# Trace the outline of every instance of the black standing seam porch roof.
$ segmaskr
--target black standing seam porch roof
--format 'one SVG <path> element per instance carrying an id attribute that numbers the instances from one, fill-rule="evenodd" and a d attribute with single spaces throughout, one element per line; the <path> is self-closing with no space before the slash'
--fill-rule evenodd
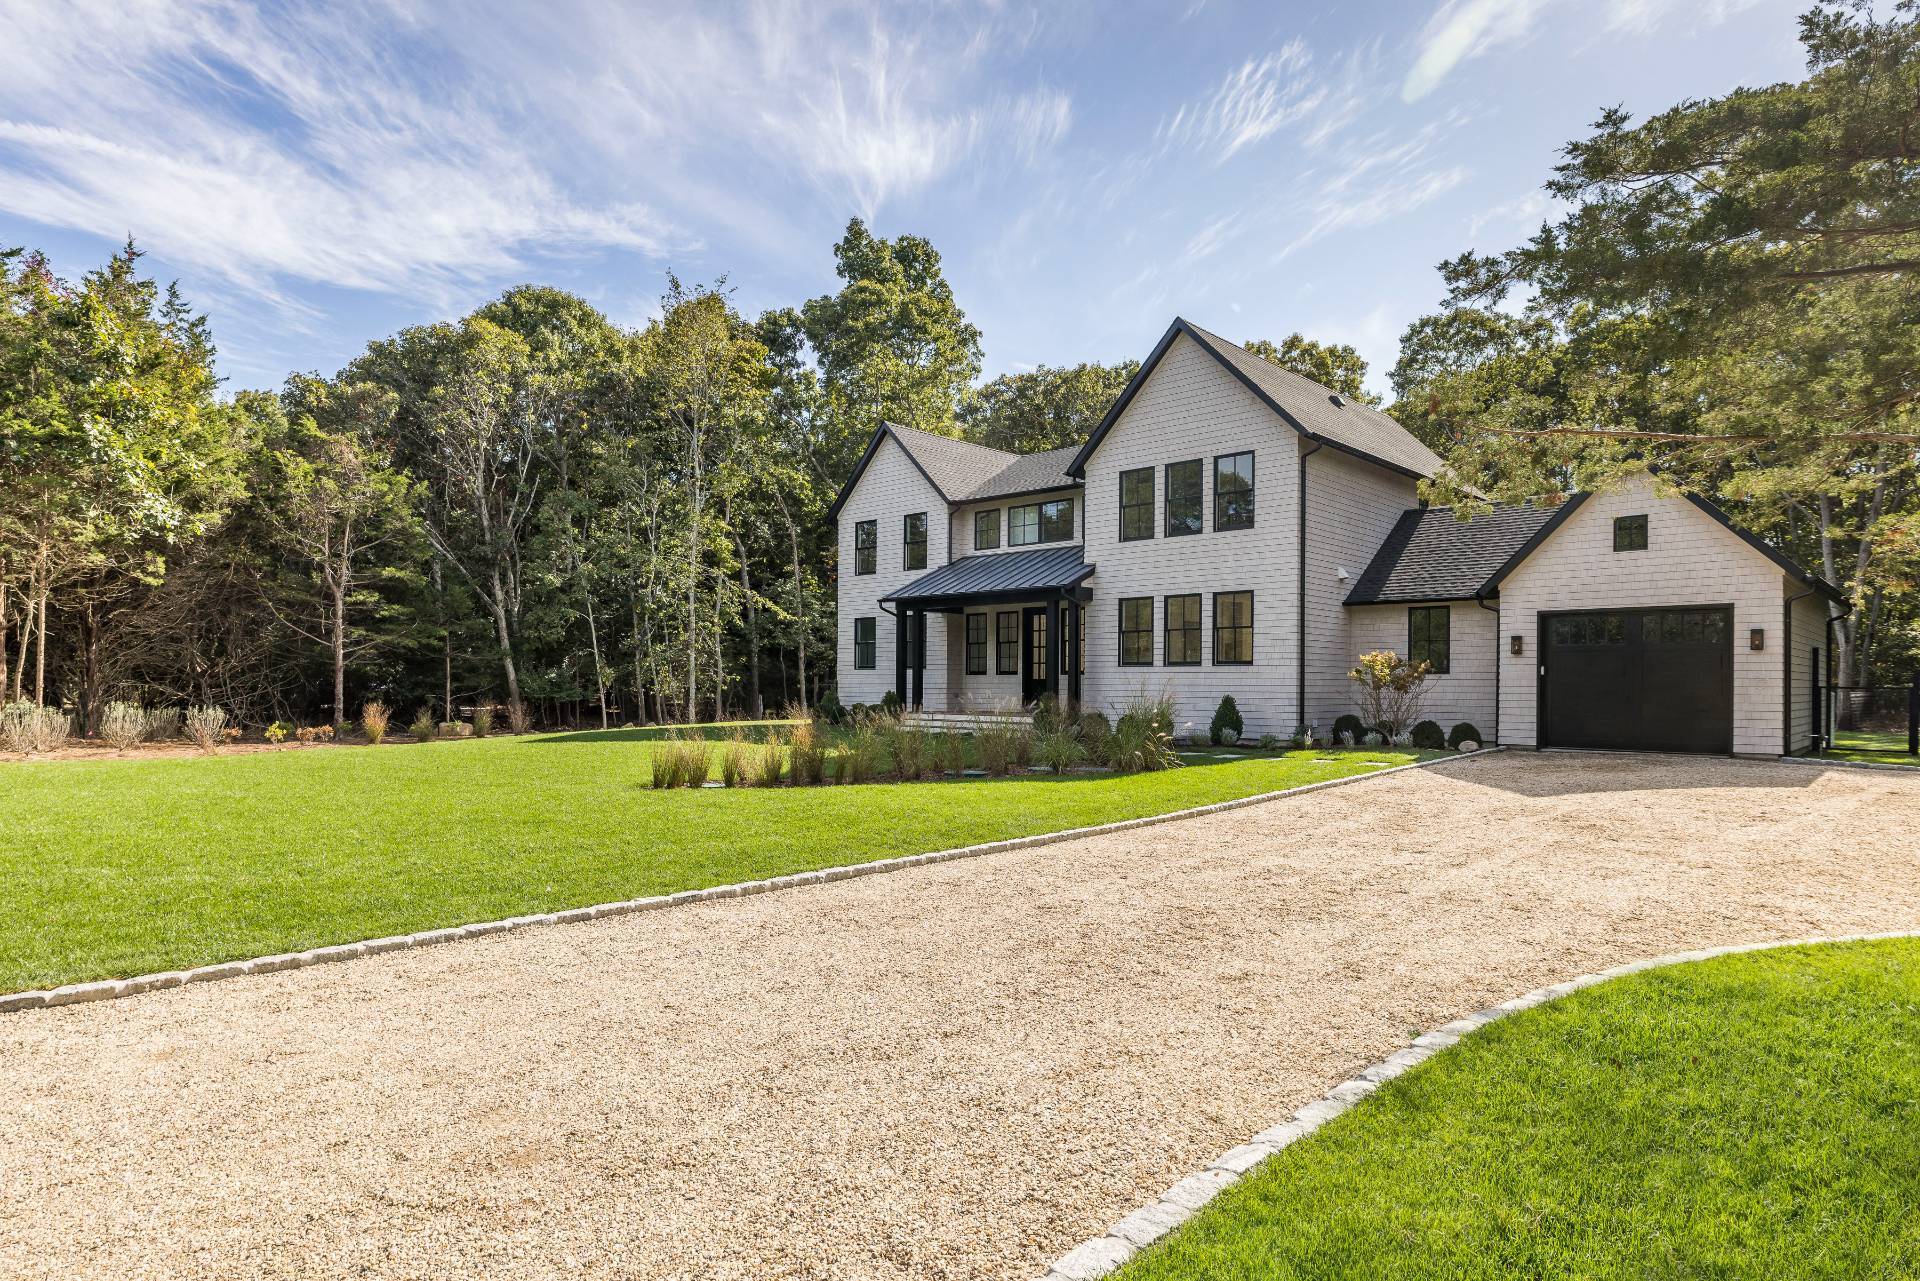
<path id="1" fill-rule="evenodd" d="M 1023 551 L 962 557 L 924 575 L 883 597 L 885 601 L 907 605 L 963 604 L 972 601 L 998 600 L 1071 591 L 1093 575 L 1096 567 L 1085 562 L 1081 545 L 1076 544 Z"/>

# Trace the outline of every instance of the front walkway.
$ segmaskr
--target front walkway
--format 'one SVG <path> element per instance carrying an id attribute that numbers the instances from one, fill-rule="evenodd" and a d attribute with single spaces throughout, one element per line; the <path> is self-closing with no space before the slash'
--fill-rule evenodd
<path id="1" fill-rule="evenodd" d="M 1024 1278 L 1201 1164 L 1428 1026 L 1570 975 L 1696 945 L 1920 926 L 1920 776 L 1761 763 L 1505 752 L 1173 825 L 791 892 L 476 940 L 465 944 L 0 1019 L 0 1273 L 10 1277 L 401 1277 Z"/>

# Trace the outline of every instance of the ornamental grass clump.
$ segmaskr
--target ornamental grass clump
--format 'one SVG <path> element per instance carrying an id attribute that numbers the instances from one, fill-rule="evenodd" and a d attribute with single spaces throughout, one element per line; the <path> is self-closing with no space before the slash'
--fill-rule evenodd
<path id="1" fill-rule="evenodd" d="M 788 743 L 788 760 L 790 781 L 795 785 L 818 786 L 825 781 L 827 757 L 825 728 L 810 718 L 803 718 L 793 731 Z"/>
<path id="2" fill-rule="evenodd" d="M 940 770 L 957 778 L 964 774 L 966 763 L 965 737 L 959 733 L 949 731 L 938 736 L 934 753 Z"/>
<path id="3" fill-rule="evenodd" d="M 855 717 L 843 748 L 834 758 L 834 773 L 836 781 L 845 785 L 871 782 L 878 772 L 882 746 L 872 715 Z"/>
<path id="4" fill-rule="evenodd" d="M 390 712 L 384 703 L 375 701 L 363 704 L 361 723 L 362 731 L 370 744 L 377 745 L 381 743 L 388 731 L 390 720 Z"/>
<path id="5" fill-rule="evenodd" d="M 743 735 L 736 730 L 724 740 L 719 755 L 720 781 L 727 787 L 732 788 L 742 786 L 748 775 L 749 745 Z"/>
<path id="6" fill-rule="evenodd" d="M 1109 763 L 1117 772 L 1157 771 L 1178 767 L 1181 763 L 1173 741 L 1174 706 L 1170 694 L 1152 698 L 1141 696 L 1134 699 L 1115 725 L 1109 748 Z"/>
<path id="7" fill-rule="evenodd" d="M 146 716 L 138 704 L 122 702 L 109 702 L 102 712 L 99 732 L 102 739 L 118 750 L 124 752 L 137 745 L 144 737 L 146 726 Z"/>
<path id="8" fill-rule="evenodd" d="M 472 730 L 473 736 L 484 738 L 491 733 L 493 726 L 493 711 L 490 705 L 479 705 L 474 708 L 471 719 Z"/>
<path id="9" fill-rule="evenodd" d="M 989 775 L 999 777 L 1009 774 L 1015 757 L 1015 737 L 1019 731 L 1005 719 L 993 718 L 982 722 L 974 737 L 982 769 Z"/>
<path id="10" fill-rule="evenodd" d="M 507 707 L 509 728 L 514 735 L 523 735 L 531 731 L 532 725 L 532 716 L 530 708 L 522 701 L 510 701 Z"/>
<path id="11" fill-rule="evenodd" d="M 434 741 L 438 734 L 438 723 L 430 707 L 422 707 L 410 723 L 409 732 L 414 740 L 421 743 Z"/>
<path id="12" fill-rule="evenodd" d="M 149 709 L 144 716 L 144 739 L 150 742 L 164 742 L 176 740 L 182 732 L 184 720 L 182 709 L 169 707 Z"/>
<path id="13" fill-rule="evenodd" d="M 210 754 L 216 752 L 220 743 L 228 740 L 228 715 L 224 708 L 213 706 L 195 706 L 188 709 L 185 718 L 186 733 L 203 752 Z"/>
<path id="14" fill-rule="evenodd" d="M 1106 715 L 1096 710 L 1082 712 L 1076 724 L 1076 734 L 1088 760 L 1093 764 L 1104 765 L 1108 763 L 1108 751 L 1112 734 L 1112 726 Z"/>
<path id="15" fill-rule="evenodd" d="M 782 784 L 785 762 L 785 742 L 778 733 L 771 733 L 758 745 L 758 751 L 751 763 L 753 784 L 762 787 L 778 787 Z"/>
<path id="16" fill-rule="evenodd" d="M 42 707 L 27 701 L 19 701 L 0 707 L 0 746 L 11 752 L 30 755 L 53 751 L 66 744 L 71 729 L 70 723 L 65 713 L 58 708 Z"/>
<path id="17" fill-rule="evenodd" d="M 901 781 L 915 781 L 926 773 L 930 759 L 929 740 L 925 732 L 895 725 L 888 734 L 889 755 L 895 772 Z"/>
<path id="18" fill-rule="evenodd" d="M 1087 751 L 1073 734 L 1065 730 L 1056 730 L 1038 737 L 1035 749 L 1035 757 L 1042 766 L 1057 775 L 1085 760 Z"/>

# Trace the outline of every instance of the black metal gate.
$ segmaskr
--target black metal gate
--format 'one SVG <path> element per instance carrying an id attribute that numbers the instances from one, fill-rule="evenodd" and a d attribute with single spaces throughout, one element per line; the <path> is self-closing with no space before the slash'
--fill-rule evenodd
<path id="1" fill-rule="evenodd" d="M 1820 688 L 1824 696 L 1822 706 L 1815 708 L 1815 723 L 1823 726 L 1823 746 L 1825 750 L 1853 755 L 1897 757 L 1920 756 L 1920 676 L 1905 684 L 1860 686 L 1829 683 Z"/>

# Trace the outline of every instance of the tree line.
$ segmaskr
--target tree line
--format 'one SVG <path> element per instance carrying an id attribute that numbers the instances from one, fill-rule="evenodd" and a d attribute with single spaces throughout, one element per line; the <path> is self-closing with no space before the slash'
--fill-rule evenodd
<path id="1" fill-rule="evenodd" d="M 90 728 L 109 699 L 221 705 L 244 721 L 343 721 L 370 698 L 451 718 L 480 703 L 586 723 L 755 715 L 792 701 L 817 704 L 834 684 L 834 536 L 823 513 L 878 424 L 886 420 L 1026 453 L 1082 441 L 1137 369 L 1136 362 L 1040 368 L 981 381 L 981 343 L 924 237 L 879 238 L 856 219 L 834 249 L 838 288 L 796 306 L 743 316 L 727 283 L 668 282 L 657 319 L 628 331 L 564 290 L 517 286 L 463 318 L 379 338 L 333 375 L 295 374 L 278 390 L 220 394 L 209 321 L 143 275 L 133 246 L 75 282 L 59 278 L 40 254 L 0 252 L 0 699 L 69 705 Z M 1686 103 L 1638 124 L 1614 109 L 1569 148 L 1547 188 L 1568 211 L 1512 251 L 1443 263 L 1446 303 L 1405 331 L 1387 410 L 1450 461 L 1425 494 L 1470 516 L 1487 500 L 1547 500 L 1653 462 L 1666 482 L 1697 489 L 1849 591 L 1857 607 L 1836 634 L 1843 682 L 1903 679 L 1920 657 L 1913 588 L 1920 557 L 1915 401 L 1920 394 L 1920 163 L 1920 19 L 1839 0 L 1801 18 L 1805 79 Z M 1298 335 L 1248 348 L 1346 394 L 1371 400 L 1357 351 Z"/>

